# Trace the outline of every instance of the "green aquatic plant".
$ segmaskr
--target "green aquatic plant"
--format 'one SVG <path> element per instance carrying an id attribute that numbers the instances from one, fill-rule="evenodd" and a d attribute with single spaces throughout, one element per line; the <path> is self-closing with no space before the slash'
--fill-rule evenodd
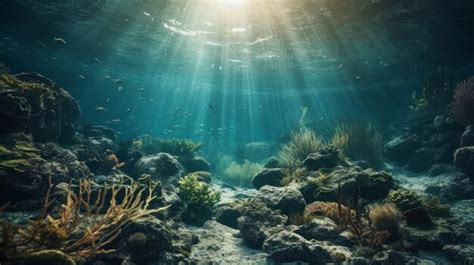
<path id="1" fill-rule="evenodd" d="M 382 134 L 370 124 L 372 123 L 356 122 L 348 125 L 339 125 L 336 129 L 334 134 L 331 140 L 331 144 L 337 147 L 341 150 L 341 154 L 344 156 L 354 160 L 363 160 L 367 162 L 372 166 L 377 167 L 383 163 L 383 147 L 384 143 Z"/>
<path id="2" fill-rule="evenodd" d="M 213 205 L 220 201 L 221 194 L 212 189 L 210 185 L 204 182 L 200 181 L 196 174 L 189 174 L 179 180 L 179 189 L 178 194 L 183 201 L 190 207 L 196 207 L 201 209 L 212 210 Z"/>
<path id="3" fill-rule="evenodd" d="M 291 138 L 290 142 L 282 145 L 278 154 L 280 163 L 286 167 L 291 168 L 296 168 L 301 166 L 303 161 L 309 154 L 314 153 L 320 150 L 324 145 L 324 143 L 321 137 L 316 135 L 314 131 L 310 129 L 306 128 L 302 128 L 298 130 L 291 133 Z"/>
<path id="4" fill-rule="evenodd" d="M 101 253 L 109 253 L 115 250 L 107 246 L 116 239 L 130 222 L 146 216 L 164 211 L 167 207 L 149 209 L 150 205 L 155 198 L 154 191 L 158 185 L 152 184 L 144 188 L 136 182 L 129 185 L 119 185 L 103 186 L 99 190 L 93 189 L 93 183 L 89 180 L 81 180 L 79 184 L 79 191 L 73 191 L 70 184 L 65 195 L 65 202 L 53 213 L 49 213 L 49 208 L 54 201 L 50 197 L 53 186 L 50 179 L 49 188 L 45 197 L 44 205 L 37 219 L 30 220 L 28 224 L 20 225 L 1 220 L 1 234 L 0 249 L 6 262 L 23 258 L 27 258 L 46 250 L 55 250 L 74 258 L 88 258 Z M 106 204 L 109 208 L 103 209 Z"/>
<path id="5" fill-rule="evenodd" d="M 202 144 L 189 139 L 167 139 L 163 140 L 154 138 L 148 135 L 147 135 L 133 141 L 132 146 L 138 150 L 146 154 L 154 154 L 162 152 L 177 156 L 191 157 L 197 152 L 198 152 Z"/>
<path id="6" fill-rule="evenodd" d="M 244 163 L 240 164 L 233 162 L 223 171 L 222 176 L 222 180 L 231 184 L 243 187 L 253 187 L 251 182 L 253 177 L 263 169 L 263 164 L 250 162 L 249 160 L 244 160 Z"/>

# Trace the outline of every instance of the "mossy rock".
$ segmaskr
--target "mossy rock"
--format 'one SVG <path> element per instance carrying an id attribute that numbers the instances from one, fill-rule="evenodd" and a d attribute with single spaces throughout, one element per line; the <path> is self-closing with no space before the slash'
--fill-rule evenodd
<path id="1" fill-rule="evenodd" d="M 400 210 L 404 212 L 415 208 L 422 207 L 422 199 L 415 191 L 407 189 L 400 189 L 396 190 L 391 190 L 385 200 L 385 202 L 395 204 Z"/>
<path id="2" fill-rule="evenodd" d="M 36 252 L 35 252 L 27 256 L 22 264 L 27 265 L 76 265 L 76 262 L 68 255 L 60 251 L 56 250 L 44 250 Z"/>

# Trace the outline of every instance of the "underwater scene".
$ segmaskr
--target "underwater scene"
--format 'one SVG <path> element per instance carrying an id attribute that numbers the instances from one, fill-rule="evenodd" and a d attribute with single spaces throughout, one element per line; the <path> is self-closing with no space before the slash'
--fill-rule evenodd
<path id="1" fill-rule="evenodd" d="M 37 0 L 1 0 L 0 5 L 0 265 L 278 264 L 423 265 L 474 265 L 474 0 Z"/>

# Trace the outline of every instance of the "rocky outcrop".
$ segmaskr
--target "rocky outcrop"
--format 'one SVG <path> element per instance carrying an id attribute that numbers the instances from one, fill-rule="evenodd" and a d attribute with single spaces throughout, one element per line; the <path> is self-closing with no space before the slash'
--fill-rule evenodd
<path id="1" fill-rule="evenodd" d="M 260 189 L 263 186 L 268 185 L 272 186 L 281 187 L 282 186 L 281 181 L 282 183 L 282 180 L 286 175 L 283 169 L 279 168 L 266 168 L 254 176 L 252 180 L 252 184 L 256 189 Z"/>
<path id="2" fill-rule="evenodd" d="M 344 200 L 351 200 L 354 191 L 357 185 L 360 190 L 360 195 L 362 199 L 369 200 L 377 200 L 385 198 L 394 185 L 392 176 L 385 172 L 381 171 L 377 171 L 371 168 L 366 169 L 362 169 L 359 167 L 340 167 L 328 174 L 326 182 L 320 184 L 316 190 L 317 196 L 316 200 L 323 201 L 335 201 L 337 198 L 338 187 L 340 184 L 341 190 L 341 194 Z"/>
<path id="3" fill-rule="evenodd" d="M 459 167 L 465 174 L 471 177 L 474 177 L 474 146 L 468 146 L 466 147 L 462 147 L 456 150 L 454 154 L 454 161 L 455 165 Z"/>
<path id="4" fill-rule="evenodd" d="M 283 213 L 289 216 L 296 214 L 302 214 L 306 206 L 306 202 L 302 194 L 298 190 L 294 188 L 289 186 L 285 187 L 281 187 L 263 186 L 259 191 L 256 197 L 256 199 L 260 200 L 265 203 L 269 207 L 275 210 L 279 210 Z"/>
<path id="5" fill-rule="evenodd" d="M 145 156 L 141 158 L 136 162 L 135 167 L 135 176 L 139 177 L 144 174 L 148 174 L 154 179 L 163 180 L 167 180 L 173 176 L 179 176 L 183 172 L 183 168 L 176 158 L 166 153 L 159 153 L 155 155 Z"/>
<path id="6" fill-rule="evenodd" d="M 315 171 L 324 168 L 333 168 L 341 163 L 339 156 L 340 150 L 332 146 L 327 146 L 318 152 L 309 154 L 307 158 L 303 162 L 304 167 L 308 170 Z"/>
<path id="7" fill-rule="evenodd" d="M 75 133 L 74 125 L 81 113 L 78 103 L 73 97 L 60 86 L 52 81 L 38 74 L 6 75 L 0 82 L 0 123 L 8 126 L 2 126 L 1 132 L 23 131 L 32 134 L 36 141 L 42 142 L 55 141 L 61 138 L 68 139 Z"/>
<path id="8" fill-rule="evenodd" d="M 178 161 L 182 164 L 186 172 L 208 171 L 210 171 L 210 165 L 208 161 L 202 157 L 196 156 L 198 157 L 178 157 Z"/>
<path id="9" fill-rule="evenodd" d="M 474 246 L 470 245 L 447 245 L 443 247 L 443 252 L 450 260 L 456 264 L 474 264 Z"/>

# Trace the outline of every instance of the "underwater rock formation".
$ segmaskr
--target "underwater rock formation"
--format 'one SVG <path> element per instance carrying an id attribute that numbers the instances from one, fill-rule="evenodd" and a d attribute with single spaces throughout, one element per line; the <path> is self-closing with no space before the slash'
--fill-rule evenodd
<path id="1" fill-rule="evenodd" d="M 169 154 L 165 153 L 159 153 L 155 155 L 145 156 L 141 158 L 136 162 L 135 167 L 135 175 L 140 176 L 144 174 L 148 174 L 152 176 L 152 178 L 160 180 L 166 180 L 172 176 L 179 176 L 183 171 L 183 167 L 178 161 L 178 160 Z"/>
<path id="2" fill-rule="evenodd" d="M 282 186 L 281 182 L 282 180 L 286 175 L 283 169 L 279 168 L 265 168 L 260 172 L 253 177 L 252 181 L 252 185 L 257 189 L 259 189 L 264 186 L 267 185 L 279 187 Z"/>
<path id="3" fill-rule="evenodd" d="M 42 142 L 53 141 L 57 140 L 61 137 L 67 139 L 71 137 L 75 130 L 74 125 L 81 114 L 79 106 L 76 100 L 60 86 L 52 81 L 38 74 L 28 74 L 25 73 L 17 75 L 3 74 L 0 77 L 0 101 L 2 106 L 0 116 L 0 124 L 9 124 L 9 126 L 2 126 L 2 132 L 23 131 L 28 133 L 32 133 L 36 141 Z"/>

